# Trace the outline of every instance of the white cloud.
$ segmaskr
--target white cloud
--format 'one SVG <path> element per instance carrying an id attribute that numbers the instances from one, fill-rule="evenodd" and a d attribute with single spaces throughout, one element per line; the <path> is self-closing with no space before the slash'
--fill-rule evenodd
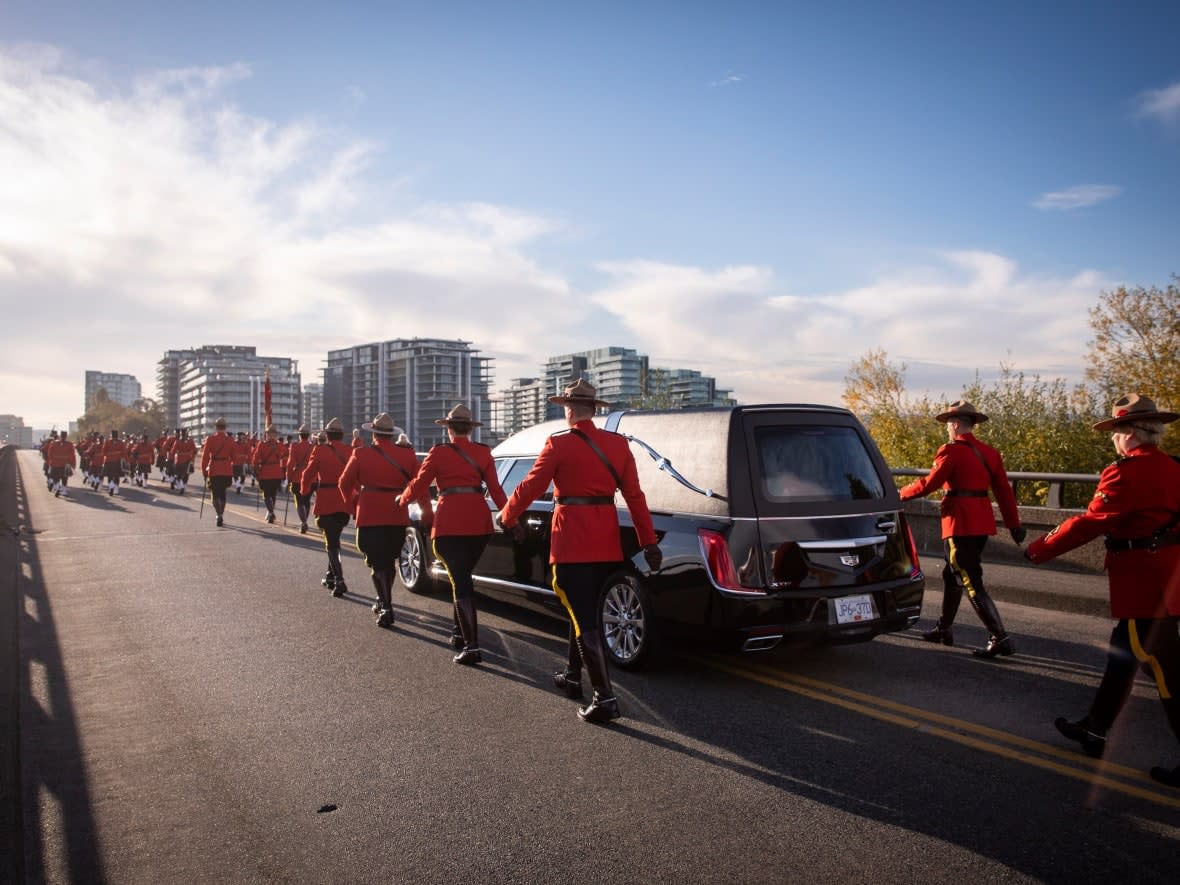
<path id="1" fill-rule="evenodd" d="M 412 186 L 377 184 L 365 177 L 385 146 L 328 132 L 311 120 L 282 123 L 249 115 L 233 102 L 231 88 L 250 72 L 242 65 L 143 76 L 131 89 L 107 85 L 104 72 L 78 72 L 59 52 L 0 52 L 0 278 L 0 311 L 6 319 L 0 343 L 0 411 L 15 412 L 41 428 L 79 415 L 85 369 L 131 373 L 154 395 L 155 366 L 163 351 L 209 344 L 254 344 L 262 355 L 297 358 L 306 382 L 316 381 L 327 350 L 398 337 L 463 338 L 495 358 L 498 383 L 536 373 L 547 356 L 609 345 L 633 346 L 663 366 L 700 369 L 747 402 L 777 400 L 839 402 L 844 374 L 857 357 L 879 346 L 949 395 L 1005 358 L 1024 371 L 1080 378 L 1088 309 L 1108 282 L 1094 271 L 1065 278 L 1032 277 L 1005 256 L 973 250 L 934 255 L 927 266 L 892 270 L 859 287 L 819 293 L 796 291 L 769 266 L 741 265 L 707 268 L 632 257 L 597 264 L 602 283 L 583 293 L 537 258 L 547 237 L 579 224 L 524 209 L 475 201 L 445 205 L 412 199 Z"/>
<path id="2" fill-rule="evenodd" d="M 1070 210 L 1092 206 L 1118 196 L 1122 191 L 1121 187 L 1109 185 L 1078 185 L 1061 191 L 1045 193 L 1032 202 L 1033 207 L 1044 210 Z"/>
<path id="3" fill-rule="evenodd" d="M 1062 279 L 1022 275 L 1010 259 L 984 251 L 939 254 L 930 266 L 896 271 L 864 287 L 823 293 L 792 293 L 767 268 L 737 267 L 714 271 L 639 261 L 604 264 L 599 267 L 614 279 L 595 294 L 592 300 L 620 317 L 638 349 L 660 364 L 698 368 L 717 377 L 723 386 L 733 385 L 742 401 L 840 401 L 844 376 L 854 360 L 874 348 L 884 348 L 892 360 L 922 367 L 921 376 L 937 383 L 932 395 L 955 394 L 980 371 L 985 377 L 996 372 L 1002 359 L 1029 373 L 1081 381 L 1081 349 L 1088 335 L 1087 310 L 1109 282 L 1093 271 Z"/>
<path id="4" fill-rule="evenodd" d="M 502 378 L 515 353 L 535 372 L 539 339 L 569 348 L 586 310 L 563 279 L 543 269 L 526 252 L 559 223 L 510 207 L 481 204 L 374 210 L 383 201 L 362 178 L 379 146 L 357 139 L 339 139 L 309 121 L 281 124 L 243 113 L 226 90 L 250 73 L 244 66 L 165 72 L 139 78 L 130 89 L 98 86 L 103 77 L 73 73 L 60 52 L 0 53 L 0 238 L 0 310 L 23 321 L 6 324 L 0 359 L 6 410 L 23 415 L 31 422 L 63 422 L 81 412 L 81 380 L 86 369 L 133 373 L 153 395 L 155 363 L 165 350 L 212 343 L 255 344 L 261 354 L 299 358 L 305 382 L 315 381 L 327 349 L 402 336 L 465 338 L 499 359 Z M 374 224 L 359 225 L 348 213 L 362 201 Z"/>
<path id="5" fill-rule="evenodd" d="M 1155 118 L 1166 123 L 1180 123 L 1180 81 L 1166 87 L 1146 91 L 1137 98 L 1138 113 L 1141 116 Z"/>
<path id="6" fill-rule="evenodd" d="M 746 78 L 742 75 L 736 74 L 728 72 L 720 78 L 710 82 L 710 87 L 724 87 L 734 85 L 741 82 Z"/>

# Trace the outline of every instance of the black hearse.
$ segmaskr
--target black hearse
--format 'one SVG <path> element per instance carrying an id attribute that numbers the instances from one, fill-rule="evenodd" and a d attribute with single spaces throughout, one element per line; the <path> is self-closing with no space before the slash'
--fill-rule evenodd
<path id="1" fill-rule="evenodd" d="M 855 642 L 907 628 L 919 618 L 925 581 L 889 468 L 860 422 L 846 409 L 819 405 L 754 405 L 720 409 L 614 412 L 595 417 L 596 424 L 629 437 L 664 556 L 662 569 L 652 574 L 645 563 L 620 494 L 617 499 L 626 562 L 601 590 L 602 619 L 609 657 L 618 667 L 637 668 L 647 659 L 660 639 L 673 636 L 716 641 L 747 651 L 770 649 L 783 641 Z M 548 559 L 552 488 L 521 517 L 527 533 L 524 543 L 514 543 L 510 534 L 496 531 L 475 571 L 475 588 L 486 595 L 560 607 L 552 590 Z M 536 425 L 509 438 L 493 450 L 500 482 L 509 496 L 527 473 L 548 436 L 567 426 L 560 420 Z M 408 534 L 399 565 L 402 582 L 412 592 L 424 592 L 446 576 L 439 563 L 426 561 L 428 546 L 413 528 Z"/>

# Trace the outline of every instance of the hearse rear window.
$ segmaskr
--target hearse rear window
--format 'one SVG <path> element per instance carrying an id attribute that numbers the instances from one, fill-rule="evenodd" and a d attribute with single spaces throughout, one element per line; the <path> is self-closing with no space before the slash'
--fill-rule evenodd
<path id="1" fill-rule="evenodd" d="M 513 460 L 506 472 L 502 468 L 504 462 L 498 462 L 497 471 L 499 481 L 506 496 L 511 496 L 515 489 L 526 476 L 536 461 L 532 457 Z M 538 500 L 551 502 L 553 493 L 553 483 L 550 483 L 548 489 Z"/>
<path id="2" fill-rule="evenodd" d="M 885 495 L 884 486 L 875 469 L 873 461 L 858 433 L 851 427 L 806 425 L 802 426 L 767 426 L 755 428 L 755 443 L 758 455 L 762 494 L 770 501 L 831 501 L 861 499 L 882 499 Z"/>

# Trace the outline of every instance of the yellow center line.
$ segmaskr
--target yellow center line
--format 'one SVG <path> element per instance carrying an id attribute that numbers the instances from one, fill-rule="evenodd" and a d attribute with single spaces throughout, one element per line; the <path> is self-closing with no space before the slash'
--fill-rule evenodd
<path id="1" fill-rule="evenodd" d="M 739 665 L 720 659 L 692 656 L 694 660 L 736 676 L 785 690 L 905 728 L 916 730 L 995 755 L 1051 771 L 1091 785 L 1096 785 L 1157 804 L 1180 809 L 1180 799 L 1115 779 L 1111 775 L 1152 784 L 1147 775 L 1135 769 L 1067 752 L 1053 746 L 988 727 L 876 697 L 831 683 L 796 674 L 786 674 Z M 1043 755 L 1031 755 L 1013 747 L 1020 747 Z M 1094 771 L 1079 770 L 1078 764 L 1090 766 Z M 1067 764 L 1043 756 L 1065 759 Z M 996 741 L 1015 746 L 1003 746 Z"/>

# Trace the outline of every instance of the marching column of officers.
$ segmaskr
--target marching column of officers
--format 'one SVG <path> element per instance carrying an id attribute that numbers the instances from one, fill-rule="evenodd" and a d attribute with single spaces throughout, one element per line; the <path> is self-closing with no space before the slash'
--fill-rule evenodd
<path id="1" fill-rule="evenodd" d="M 594 689 L 591 702 L 577 711 L 584 721 L 606 723 L 621 715 L 609 678 L 597 599 L 604 575 L 623 561 L 614 493 L 622 492 L 649 569 L 660 571 L 662 556 L 629 446 L 624 438 L 596 426 L 592 419 L 601 402 L 592 385 L 581 379 L 549 400 L 564 407 L 568 429 L 552 435 L 510 498 L 499 485 L 489 447 L 468 439 L 477 422 L 462 403 L 437 423 L 446 426 L 449 442 L 433 447 L 421 464 L 404 433 L 385 412 L 363 426 L 373 437 L 366 447 L 355 432 L 349 445 L 339 419 L 329 420 L 313 444 L 306 425 L 284 443 L 272 424 L 261 441 L 227 434 L 223 418 L 202 448 L 201 469 L 212 492 L 218 527 L 222 525 L 228 488 L 240 491 L 248 465 L 265 498 L 268 523 L 274 523 L 277 492 L 289 484 L 303 534 L 312 515 L 323 536 L 328 565 L 322 582 L 336 597 L 348 592 L 340 556 L 342 531 L 356 517 L 356 544 L 370 570 L 377 599 L 373 609 L 379 628 L 393 627 L 392 587 L 413 504 L 452 585 L 454 662 L 470 666 L 482 663 L 472 573 L 494 529 L 486 497 L 499 509 L 494 522 L 519 541 L 522 513 L 552 484 L 554 490 L 550 553 L 552 587 L 570 617 L 568 662 L 552 676 L 559 692 L 584 701 L 581 673 L 585 668 Z M 1094 758 L 1104 755 L 1107 734 L 1130 695 L 1135 675 L 1141 670 L 1153 677 L 1171 729 L 1180 741 L 1180 461 L 1159 448 L 1165 425 L 1180 418 L 1143 395 L 1129 394 L 1114 402 L 1111 416 L 1093 425 L 1096 431 L 1110 432 L 1118 459 L 1104 470 L 1089 508 L 1029 544 L 1024 556 L 1036 565 L 1104 535 L 1113 628 L 1106 669 L 1089 712 L 1080 719 L 1057 718 L 1055 728 Z M 975 654 L 986 659 L 1015 654 L 1014 646 L 983 583 L 981 552 L 997 528 L 988 493 L 996 497 L 1006 527 L 1018 545 L 1026 539 L 1001 454 L 974 437 L 974 428 L 989 418 L 960 400 L 935 418 L 946 426 L 949 442 L 939 449 L 929 475 L 900 490 L 903 501 L 940 491 L 944 553 L 942 614 L 934 628 L 922 634 L 925 640 L 953 646 L 952 626 L 964 591 L 988 632 L 988 643 Z M 126 473 L 142 487 L 153 461 L 173 490 L 182 495 L 195 461 L 196 448 L 185 429 L 150 442 L 93 434 L 76 446 L 63 434 L 52 434 L 42 447 L 48 488 L 57 496 L 67 495 L 68 476 L 79 466 L 90 487 L 115 495 Z M 1180 768 L 1152 767 L 1151 777 L 1180 789 Z M 437 504 L 431 503 L 430 486 L 438 488 Z"/>

